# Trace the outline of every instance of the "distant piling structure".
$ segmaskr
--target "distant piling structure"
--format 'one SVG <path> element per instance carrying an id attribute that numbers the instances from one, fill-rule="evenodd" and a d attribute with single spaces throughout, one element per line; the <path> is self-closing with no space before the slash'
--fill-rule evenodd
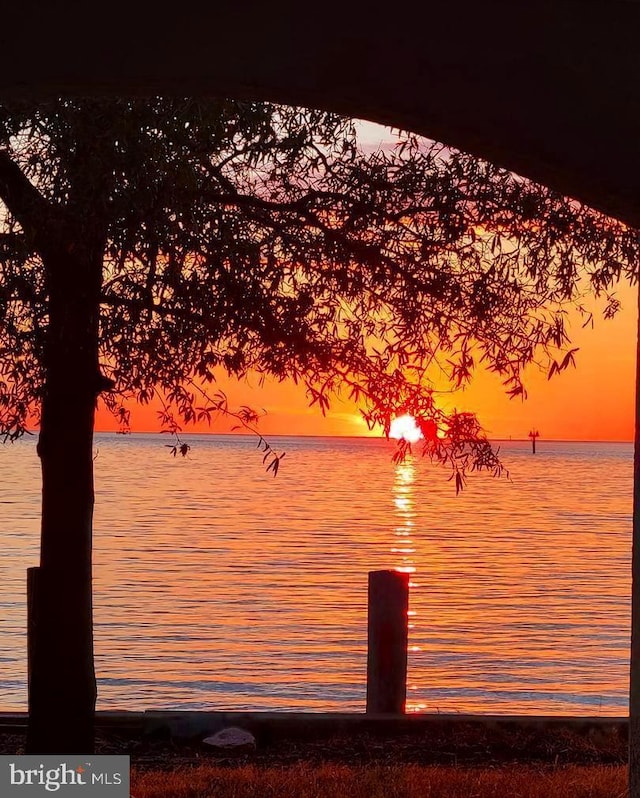
<path id="1" fill-rule="evenodd" d="M 407 687 L 408 608 L 409 592 L 409 573 L 390 570 L 368 572 L 368 635 L 366 712 L 378 714 L 401 714 L 405 712 Z"/>
<path id="2" fill-rule="evenodd" d="M 530 437 L 532 442 L 532 453 L 536 455 L 536 440 L 540 435 L 540 434 L 537 429 L 532 429 L 529 433 L 528 437 Z"/>

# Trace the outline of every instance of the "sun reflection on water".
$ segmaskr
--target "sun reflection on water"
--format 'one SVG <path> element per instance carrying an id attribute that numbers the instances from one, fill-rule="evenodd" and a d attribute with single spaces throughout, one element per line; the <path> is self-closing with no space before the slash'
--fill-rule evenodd
<path id="1" fill-rule="evenodd" d="M 415 464 L 412 458 L 407 458 L 404 462 L 397 464 L 393 489 L 393 501 L 397 523 L 394 529 L 394 539 L 391 552 L 395 557 L 397 571 L 414 574 L 416 569 L 414 556 L 416 552 L 414 541 L 416 512 L 414 494 Z M 420 646 L 411 643 L 412 632 L 416 627 L 415 619 L 417 615 L 416 610 L 409 610 L 408 615 L 413 621 L 408 623 L 409 635 L 409 652 L 421 652 Z M 420 711 L 423 707 L 407 698 L 406 711 L 412 712 Z M 410 589 L 420 586 L 411 578 L 409 585 Z M 416 689 L 416 685 L 408 684 L 408 690 Z"/>

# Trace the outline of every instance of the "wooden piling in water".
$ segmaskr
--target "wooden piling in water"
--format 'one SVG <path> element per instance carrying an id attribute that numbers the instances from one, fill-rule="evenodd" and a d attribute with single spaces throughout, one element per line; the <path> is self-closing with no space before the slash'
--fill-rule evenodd
<path id="1" fill-rule="evenodd" d="M 35 658 L 35 642 L 37 638 L 37 612 L 39 592 L 40 576 L 40 567 L 31 567 L 27 569 L 27 667 L 28 683 L 30 686 L 33 665 Z"/>
<path id="2" fill-rule="evenodd" d="M 390 570 L 368 572 L 368 636 L 366 712 L 380 714 L 400 714 L 405 712 L 406 695 L 408 627 L 409 573 Z"/>

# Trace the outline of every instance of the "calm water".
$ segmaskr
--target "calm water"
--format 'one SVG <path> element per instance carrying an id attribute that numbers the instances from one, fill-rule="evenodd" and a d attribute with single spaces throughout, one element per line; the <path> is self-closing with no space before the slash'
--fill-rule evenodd
<path id="1" fill-rule="evenodd" d="M 444 472 L 419 459 L 395 467 L 390 460 L 393 445 L 375 439 L 269 438 L 288 454 L 276 480 L 263 472 L 254 439 L 219 436 L 192 437 L 189 458 L 171 458 L 164 436 L 96 436 L 95 603 L 99 708 L 363 710 L 365 700 L 367 571 L 398 566 L 412 569 L 409 681 L 410 710 L 605 715 L 626 713 L 629 627 L 632 445 L 540 443 L 534 458 L 527 443 L 507 443 L 501 448 L 513 482 L 477 475 L 458 498 Z M 4 537 L 0 584 L 0 710 L 26 709 L 25 569 L 38 561 L 39 471 L 34 438 L 0 448 L 0 526 Z"/>

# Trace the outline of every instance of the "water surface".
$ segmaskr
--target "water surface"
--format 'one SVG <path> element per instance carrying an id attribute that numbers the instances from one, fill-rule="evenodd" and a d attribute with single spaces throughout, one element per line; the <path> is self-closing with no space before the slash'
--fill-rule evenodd
<path id="1" fill-rule="evenodd" d="M 191 436 L 188 458 L 171 458 L 163 435 L 96 436 L 95 590 L 96 652 L 100 709 L 196 709 L 363 710 L 365 705 L 367 571 L 398 567 L 412 570 L 408 709 L 430 711 L 607 715 L 625 714 L 628 691 L 632 444 L 539 442 L 535 458 L 528 443 L 502 443 L 502 454 L 513 481 L 475 475 L 459 497 L 443 471 L 418 457 L 396 467 L 391 461 L 392 445 L 382 440 L 333 438 L 269 438 L 275 448 L 288 451 L 277 479 L 265 473 L 251 437 Z M 0 581 L 0 710 L 26 710 L 25 570 L 39 561 L 39 467 L 33 438 L 0 448 L 0 523 L 4 544 Z"/>

